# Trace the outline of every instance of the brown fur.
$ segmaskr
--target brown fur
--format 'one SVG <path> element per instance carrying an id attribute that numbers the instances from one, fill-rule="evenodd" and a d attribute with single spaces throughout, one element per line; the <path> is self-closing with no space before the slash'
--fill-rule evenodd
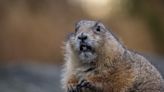
<path id="1" fill-rule="evenodd" d="M 127 49 L 116 39 L 114 35 L 109 33 L 109 31 L 107 31 L 101 36 L 102 40 L 97 42 L 101 45 L 96 49 L 97 56 L 98 55 L 94 61 L 89 63 L 85 64 L 81 62 L 80 61 L 77 55 L 72 46 L 72 41 L 71 37 L 66 43 L 65 50 L 65 58 L 66 62 L 64 70 L 63 77 L 62 81 L 63 87 L 67 92 L 69 92 L 68 89 L 72 89 L 77 87 L 76 86 L 80 83 L 81 80 L 85 80 L 90 83 L 97 91 L 96 92 L 160 92 L 164 92 L 164 82 L 160 74 L 156 69 L 156 68 L 149 63 L 144 57 Z M 93 24 L 97 21 L 87 21 L 83 20 L 78 24 L 84 28 L 80 30 L 85 30 L 89 36 L 93 37 L 95 40 L 99 40 L 97 36 L 91 32 L 87 31 L 89 27 L 94 25 Z M 95 90 L 87 90 L 89 89 L 83 87 L 82 92 L 95 92 Z M 108 29 L 103 28 L 106 30 Z"/>

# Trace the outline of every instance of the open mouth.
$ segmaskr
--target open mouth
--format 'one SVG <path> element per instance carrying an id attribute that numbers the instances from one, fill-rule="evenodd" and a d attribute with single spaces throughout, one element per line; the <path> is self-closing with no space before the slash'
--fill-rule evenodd
<path id="1" fill-rule="evenodd" d="M 95 52 L 95 50 L 92 46 L 92 45 L 87 44 L 89 43 L 82 42 L 78 45 L 80 45 L 79 48 L 79 53 L 78 51 L 79 55 L 80 61 L 81 59 L 84 63 L 88 62 L 92 62 L 97 56 Z"/>
<path id="2" fill-rule="evenodd" d="M 80 48 L 79 48 L 81 52 L 92 52 L 93 50 L 91 46 L 85 43 L 80 43 Z"/>

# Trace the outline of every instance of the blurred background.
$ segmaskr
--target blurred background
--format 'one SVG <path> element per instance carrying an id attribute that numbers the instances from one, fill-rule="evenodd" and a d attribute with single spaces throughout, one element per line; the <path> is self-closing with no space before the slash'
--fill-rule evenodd
<path id="1" fill-rule="evenodd" d="M 164 69 L 162 69 L 164 62 L 164 9 L 164 0 L 0 0 L 0 92 L 62 92 L 59 83 L 61 66 L 63 63 L 63 53 L 62 48 L 66 35 L 70 32 L 74 31 L 74 24 L 78 21 L 82 19 L 100 20 L 109 28 L 111 28 L 120 38 L 128 48 L 133 49 L 141 53 L 149 59 L 159 70 L 164 75 Z"/>

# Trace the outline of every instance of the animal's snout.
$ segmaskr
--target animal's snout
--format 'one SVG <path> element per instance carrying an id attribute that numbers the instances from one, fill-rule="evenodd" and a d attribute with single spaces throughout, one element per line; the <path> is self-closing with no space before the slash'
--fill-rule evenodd
<path id="1" fill-rule="evenodd" d="M 84 33 L 80 33 L 82 34 L 78 35 L 78 39 L 82 41 L 83 42 L 88 39 L 88 36 Z"/>

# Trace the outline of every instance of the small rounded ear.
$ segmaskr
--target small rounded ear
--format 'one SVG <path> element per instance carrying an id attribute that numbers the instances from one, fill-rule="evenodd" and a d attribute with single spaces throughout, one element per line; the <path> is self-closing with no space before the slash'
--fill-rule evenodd
<path id="1" fill-rule="evenodd" d="M 75 26 L 75 32 L 77 32 L 80 26 L 78 21 L 77 23 L 76 21 Z"/>
<path id="2" fill-rule="evenodd" d="M 75 22 L 75 28 L 77 26 L 79 22 Z"/>
<path id="3" fill-rule="evenodd" d="M 75 33 L 71 32 L 67 34 L 66 37 L 66 41 L 67 41 L 73 36 L 75 35 L 73 34 Z"/>

